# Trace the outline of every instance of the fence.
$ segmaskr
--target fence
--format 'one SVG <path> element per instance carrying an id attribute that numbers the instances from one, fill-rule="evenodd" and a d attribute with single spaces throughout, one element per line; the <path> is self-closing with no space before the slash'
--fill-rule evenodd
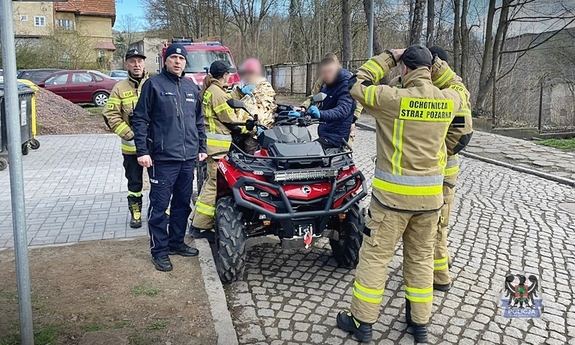
<path id="1" fill-rule="evenodd" d="M 292 95 L 301 94 L 309 95 L 314 84 L 317 78 L 317 69 L 318 63 L 307 63 L 305 64 L 278 64 L 265 66 L 266 76 L 268 80 L 272 85 L 274 89 L 278 92 Z M 353 60 L 348 62 L 344 62 L 343 66 L 352 71 L 356 69 L 367 60 Z"/>

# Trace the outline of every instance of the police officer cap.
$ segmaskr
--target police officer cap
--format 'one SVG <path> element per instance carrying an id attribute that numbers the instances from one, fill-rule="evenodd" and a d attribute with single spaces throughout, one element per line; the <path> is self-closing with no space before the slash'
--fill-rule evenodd
<path id="1" fill-rule="evenodd" d="M 404 63 L 409 69 L 414 70 L 420 67 L 424 67 L 431 68 L 433 60 L 433 57 L 429 49 L 424 46 L 419 44 L 415 44 L 407 48 L 403 54 L 401 59 Z"/>
<path id="2" fill-rule="evenodd" d="M 233 68 L 228 62 L 221 60 L 219 60 L 214 62 L 210 65 L 209 72 L 214 78 L 220 78 L 226 73 L 231 73 L 235 72 L 235 68 Z"/>
<path id="3" fill-rule="evenodd" d="M 436 56 L 440 58 L 442 60 L 446 62 L 449 62 L 449 56 L 448 54 L 442 47 L 438 46 L 433 46 L 429 48 L 430 51 L 434 57 Z"/>
<path id="4" fill-rule="evenodd" d="M 166 59 L 170 56 L 175 54 L 183 56 L 187 61 L 187 52 L 185 46 L 181 44 L 175 43 L 176 44 L 171 44 L 166 50 L 165 55 L 165 59 Z"/>
<path id="5" fill-rule="evenodd" d="M 136 49 L 131 49 L 127 51 L 125 55 L 125 60 L 127 60 L 132 57 L 139 57 L 143 59 L 146 59 L 146 57 L 143 53 Z"/>

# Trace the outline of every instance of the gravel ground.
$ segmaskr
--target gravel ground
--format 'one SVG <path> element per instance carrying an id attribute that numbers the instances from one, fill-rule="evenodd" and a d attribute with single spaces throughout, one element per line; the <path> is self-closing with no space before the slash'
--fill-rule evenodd
<path id="1" fill-rule="evenodd" d="M 100 134 L 109 132 L 101 116 L 93 114 L 80 106 L 73 103 L 47 90 L 41 89 L 37 92 L 36 109 L 37 111 L 38 135 L 78 134 Z"/>

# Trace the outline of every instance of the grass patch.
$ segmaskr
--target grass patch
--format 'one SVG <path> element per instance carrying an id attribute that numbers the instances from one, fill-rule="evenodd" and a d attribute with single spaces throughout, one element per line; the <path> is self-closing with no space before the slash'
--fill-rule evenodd
<path id="1" fill-rule="evenodd" d="M 15 291 L 10 291 L 2 289 L 0 289 L 0 298 L 4 298 L 9 300 L 13 300 L 17 299 L 17 292 Z"/>
<path id="2" fill-rule="evenodd" d="M 58 338 L 60 334 L 60 328 L 56 326 L 50 326 L 38 327 L 34 330 L 34 345 L 55 345 Z M 14 334 L 5 338 L 0 338 L 0 345 L 20 345 L 20 338 L 19 334 Z"/>
<path id="3" fill-rule="evenodd" d="M 575 138 L 570 138 L 572 139 L 550 139 L 538 141 L 536 141 L 536 143 L 542 145 L 552 147 L 563 150 L 571 150 L 575 149 Z"/>
<path id="4" fill-rule="evenodd" d="M 93 115 L 102 115 L 102 113 L 104 108 L 102 107 L 93 107 L 87 106 L 83 108 Z"/>
<path id="5" fill-rule="evenodd" d="M 138 285 L 133 288 L 132 287 L 131 294 L 134 296 L 138 296 L 145 295 L 151 297 L 157 296 L 160 291 L 160 289 L 154 288 L 144 285 Z"/>
<path id="6" fill-rule="evenodd" d="M 121 329 L 126 327 L 130 325 L 130 322 L 128 321 L 118 321 L 120 322 L 116 322 L 113 327 L 115 329 Z"/>
<path id="7" fill-rule="evenodd" d="M 153 345 L 155 344 L 155 340 L 149 336 L 146 335 L 138 332 L 134 332 L 129 338 L 129 344 L 132 345 Z"/>
<path id="8" fill-rule="evenodd" d="M 153 331 L 161 330 L 165 329 L 168 323 L 164 321 L 160 321 L 149 325 L 148 328 L 148 330 Z"/>
<path id="9" fill-rule="evenodd" d="M 95 325 L 87 325 L 83 326 L 83 330 L 86 332 L 96 332 L 102 330 L 102 326 L 97 324 L 93 324 Z"/>

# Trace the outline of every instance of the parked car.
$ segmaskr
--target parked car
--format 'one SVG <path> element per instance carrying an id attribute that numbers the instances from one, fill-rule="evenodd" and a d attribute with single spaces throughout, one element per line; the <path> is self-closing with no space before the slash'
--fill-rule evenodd
<path id="1" fill-rule="evenodd" d="M 102 107 L 106 105 L 109 96 L 113 87 L 118 82 L 101 72 L 90 70 L 71 70 L 67 71 L 55 72 L 37 85 L 75 103 L 92 103 L 97 106 Z"/>
<path id="2" fill-rule="evenodd" d="M 61 71 L 61 69 L 26 69 L 24 70 L 19 70 L 18 73 L 18 79 L 26 79 L 31 81 L 36 84 L 44 80 L 49 76 L 54 73 L 58 71 Z"/>
<path id="3" fill-rule="evenodd" d="M 110 77 L 115 80 L 120 81 L 128 78 L 128 72 L 124 70 L 112 70 L 110 73 Z"/>

